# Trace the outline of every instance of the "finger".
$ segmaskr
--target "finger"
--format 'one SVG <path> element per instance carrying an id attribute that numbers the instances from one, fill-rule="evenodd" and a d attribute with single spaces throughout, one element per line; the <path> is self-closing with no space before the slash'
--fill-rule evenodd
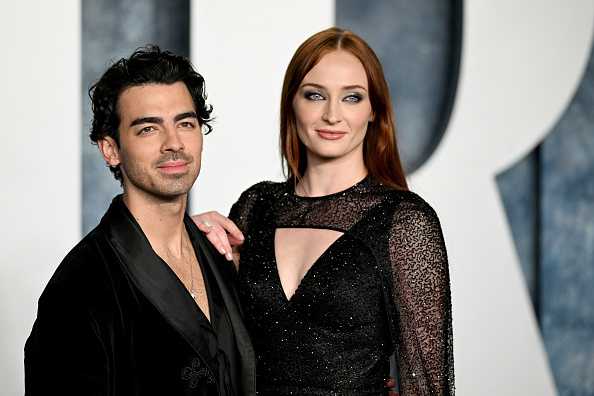
<path id="1" fill-rule="evenodd" d="M 232 259 L 232 249 L 225 231 L 222 227 L 218 226 L 213 226 L 212 233 L 216 234 L 219 240 L 220 245 L 222 250 L 222 254 L 224 254 L 227 260 L 231 261 Z"/>
<path id="2" fill-rule="evenodd" d="M 223 244 L 218 234 L 217 233 L 212 231 L 212 226 L 210 232 L 206 234 L 206 236 L 210 243 L 216 248 L 219 253 L 224 255 L 226 252 L 224 248 Z"/>
<path id="3" fill-rule="evenodd" d="M 218 250 L 220 254 L 227 255 L 227 253 L 231 251 L 227 237 L 226 233 L 222 227 L 218 225 L 213 225 L 215 226 L 210 226 L 210 230 L 207 237 L 213 246 Z"/>
<path id="4" fill-rule="evenodd" d="M 211 224 L 207 221 L 208 217 L 208 213 L 204 213 L 200 214 L 191 216 L 191 219 L 202 232 L 206 233 L 210 232 L 210 231 L 212 224 Z"/>
<path id="5" fill-rule="evenodd" d="M 199 221 L 201 222 L 196 222 L 196 226 L 197 226 L 199 230 L 206 234 L 209 234 L 212 230 L 213 226 L 205 222 Z"/>
<path id="6" fill-rule="evenodd" d="M 193 216 L 192 219 L 200 230 L 206 234 L 209 240 L 221 254 L 225 255 L 226 259 L 230 261 L 232 260 L 231 245 L 231 240 L 234 246 L 241 244 L 243 241 L 243 236 L 239 230 L 232 221 L 215 211 L 212 211 Z M 226 233 L 230 231 L 230 235 Z"/>
<path id="7" fill-rule="evenodd" d="M 234 265 L 236 270 L 239 271 L 239 265 L 240 253 L 236 250 L 238 249 L 234 249 L 232 253 L 233 261 Z"/>
<path id="8" fill-rule="evenodd" d="M 221 217 L 217 219 L 228 234 L 236 240 L 240 241 L 244 241 L 244 236 L 240 230 L 233 221 L 222 215 L 218 213 L 216 214 Z"/>
<path id="9" fill-rule="evenodd" d="M 232 248 L 233 247 L 237 247 L 243 244 L 244 242 L 244 240 L 239 240 L 231 235 L 232 234 L 227 234 L 229 242 Z"/>
<path id="10" fill-rule="evenodd" d="M 218 235 L 215 231 L 211 231 L 211 233 L 207 236 L 212 236 L 212 240 L 210 237 L 209 239 L 215 248 L 217 249 L 220 254 L 224 255 L 228 252 L 225 249 L 225 245 L 219 234 Z"/>

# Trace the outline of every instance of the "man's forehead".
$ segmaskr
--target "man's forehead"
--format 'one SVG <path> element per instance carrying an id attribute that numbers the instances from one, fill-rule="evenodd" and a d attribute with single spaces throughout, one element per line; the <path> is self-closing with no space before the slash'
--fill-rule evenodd
<path id="1" fill-rule="evenodd" d="M 151 83 L 129 86 L 122 91 L 119 96 L 120 101 L 129 97 L 143 97 L 149 99 L 153 96 L 177 98 L 186 98 L 191 100 L 190 92 L 184 82 L 180 81 L 171 84 L 157 83 Z"/>
<path id="2" fill-rule="evenodd" d="M 178 82 L 171 84 L 158 84 L 154 83 L 132 86 L 127 88 L 120 94 L 118 102 L 118 110 L 121 118 L 133 118 L 152 115 L 152 116 L 173 117 L 182 112 L 195 111 L 193 100 L 186 86 L 183 82 Z"/>

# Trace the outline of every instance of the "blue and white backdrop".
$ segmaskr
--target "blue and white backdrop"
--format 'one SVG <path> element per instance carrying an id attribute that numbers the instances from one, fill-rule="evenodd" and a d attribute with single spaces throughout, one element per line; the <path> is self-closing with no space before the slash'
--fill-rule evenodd
<path id="1" fill-rule="evenodd" d="M 314 32 L 335 24 L 354 30 L 370 42 L 382 60 L 393 93 L 402 150 L 413 188 L 435 207 L 442 221 L 451 264 L 457 390 L 459 395 L 594 395 L 594 88 L 594 58 L 592 51 L 594 4 L 591 0 L 468 0 L 380 0 L 365 2 L 352 0 L 252 1 L 67 0 L 58 2 L 33 0 L 5 2 L 0 6 L 0 37 L 2 48 L 0 104 L 4 161 L 1 173 L 0 361 L 2 394 L 14 395 L 23 393 L 23 345 L 33 323 L 38 295 L 64 255 L 98 220 L 119 188 L 88 141 L 89 108 L 86 90 L 112 60 L 130 54 L 137 47 L 150 42 L 190 56 L 205 79 L 217 119 L 214 133 L 206 138 L 203 170 L 192 193 L 191 211 L 215 209 L 226 213 L 241 191 L 259 179 L 281 179 L 277 139 L 278 109 L 283 71 L 297 45 Z"/>

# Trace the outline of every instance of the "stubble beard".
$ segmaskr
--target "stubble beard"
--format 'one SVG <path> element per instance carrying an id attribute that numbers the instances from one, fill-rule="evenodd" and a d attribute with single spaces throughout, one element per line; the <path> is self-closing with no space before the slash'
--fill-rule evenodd
<path id="1" fill-rule="evenodd" d="M 120 166 L 124 180 L 124 186 L 128 185 L 129 187 L 125 189 L 127 193 L 136 190 L 157 200 L 169 202 L 187 194 L 193 185 L 198 175 L 199 171 L 196 167 L 196 163 L 194 159 L 188 157 L 188 171 L 181 174 L 166 174 L 159 171 L 156 164 L 164 161 L 162 160 L 148 166 L 131 160 L 126 160 L 122 158 L 123 160 Z"/>

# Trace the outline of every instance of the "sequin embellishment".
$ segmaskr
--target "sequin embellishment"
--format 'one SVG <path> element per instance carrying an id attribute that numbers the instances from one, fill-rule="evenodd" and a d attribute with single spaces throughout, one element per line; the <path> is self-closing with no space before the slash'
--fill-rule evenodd
<path id="1" fill-rule="evenodd" d="M 230 217 L 247 236 L 240 254 L 239 288 L 246 321 L 257 355 L 258 395 L 385 395 L 384 380 L 388 376 L 390 355 L 396 351 L 401 395 L 454 395 L 454 375 L 449 272 L 446 252 L 438 218 L 432 208 L 415 193 L 390 189 L 368 178 L 342 192 L 318 198 L 297 197 L 289 183 L 261 182 L 244 192 L 231 211 Z M 287 300 L 280 284 L 274 254 L 274 232 L 281 227 L 330 229 L 344 233 L 312 266 L 291 298 Z"/>

